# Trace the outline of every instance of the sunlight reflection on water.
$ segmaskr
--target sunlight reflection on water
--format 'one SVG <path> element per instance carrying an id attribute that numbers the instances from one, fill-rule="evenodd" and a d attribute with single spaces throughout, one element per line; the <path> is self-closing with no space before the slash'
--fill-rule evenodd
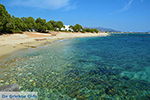
<path id="1" fill-rule="evenodd" d="M 119 35 L 115 35 L 104 37 L 80 38 L 61 41 L 57 41 L 53 43 L 36 49 L 28 50 L 21 52 L 17 55 L 15 55 L 11 58 L 4 65 L 10 68 L 3 72 L 2 71 L 3 75 L 1 75 L 1 80 L 3 80 L 0 85 L 9 84 L 19 84 L 21 90 L 26 91 L 30 91 L 39 92 L 40 98 L 45 98 L 67 100 L 72 100 L 73 98 L 86 100 L 87 99 L 93 100 L 106 99 L 110 99 L 117 100 L 115 99 L 124 100 L 131 99 L 148 100 L 150 97 L 150 54 L 150 35 L 143 35 L 139 34 L 135 35 L 123 35 L 117 34 Z"/>

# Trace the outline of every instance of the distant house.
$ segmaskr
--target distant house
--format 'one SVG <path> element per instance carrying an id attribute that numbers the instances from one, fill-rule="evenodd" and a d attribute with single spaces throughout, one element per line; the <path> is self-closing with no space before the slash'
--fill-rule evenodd
<path id="1" fill-rule="evenodd" d="M 64 27 L 60 29 L 63 31 L 72 31 L 74 30 L 70 28 L 70 25 L 64 25 Z"/>
<path id="2" fill-rule="evenodd" d="M 28 29 L 27 31 L 31 32 L 35 32 L 37 30 L 33 29 Z"/>

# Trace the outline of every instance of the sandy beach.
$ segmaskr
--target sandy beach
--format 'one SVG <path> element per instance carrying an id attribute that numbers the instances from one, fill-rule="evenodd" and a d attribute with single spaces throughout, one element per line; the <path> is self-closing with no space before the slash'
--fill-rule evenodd
<path id="1" fill-rule="evenodd" d="M 8 55 L 18 50 L 24 49 L 27 48 L 36 48 L 36 47 L 44 44 L 48 42 L 51 42 L 56 40 L 65 39 L 73 38 L 84 37 L 89 37 L 102 36 L 106 36 L 109 34 L 105 33 L 70 33 L 58 32 L 54 32 L 50 34 L 43 33 L 31 32 L 25 32 L 22 34 L 13 34 L 1 35 L 0 38 L 0 58 L 6 57 Z"/>

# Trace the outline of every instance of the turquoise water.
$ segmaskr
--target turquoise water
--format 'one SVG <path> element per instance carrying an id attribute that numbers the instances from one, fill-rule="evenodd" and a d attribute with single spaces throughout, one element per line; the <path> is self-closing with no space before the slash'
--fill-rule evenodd
<path id="1" fill-rule="evenodd" d="M 64 40 L 56 41 L 47 45 L 40 47 L 32 49 L 21 51 L 2 62 L 0 66 L 0 80 L 0 86 L 11 84 L 18 84 L 21 91 L 31 91 L 38 92 L 39 96 L 39 99 L 44 100 L 150 100 L 150 34 L 113 34 L 113 35 L 105 37 L 80 38 Z"/>

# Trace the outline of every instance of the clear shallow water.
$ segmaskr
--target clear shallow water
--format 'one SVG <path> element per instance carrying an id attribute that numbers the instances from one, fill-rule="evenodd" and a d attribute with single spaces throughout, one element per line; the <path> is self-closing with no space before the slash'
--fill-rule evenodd
<path id="1" fill-rule="evenodd" d="M 90 100 L 138 100 L 150 100 L 150 34 L 115 34 L 110 36 L 105 37 L 101 37 L 81 38 L 58 41 L 48 45 L 34 49 L 31 49 L 19 52 L 18 54 L 13 56 L 1 63 L 0 68 L 0 80 L 0 86 L 11 84 L 17 84 L 20 86 L 20 90 L 25 91 L 38 91 L 40 99 L 55 100 Z"/>

